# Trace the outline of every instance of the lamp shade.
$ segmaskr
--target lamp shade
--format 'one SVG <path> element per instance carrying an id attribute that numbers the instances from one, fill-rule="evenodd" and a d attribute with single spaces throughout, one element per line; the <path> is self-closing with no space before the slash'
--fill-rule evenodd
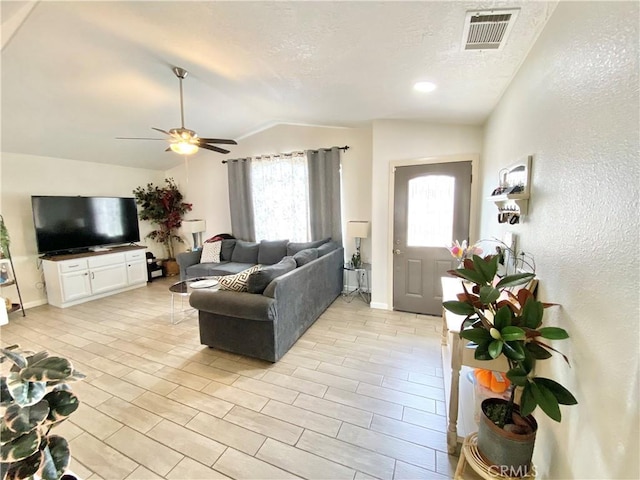
<path id="1" fill-rule="evenodd" d="M 364 238 L 369 238 L 369 221 L 349 221 L 347 224 L 347 237 Z"/>
<path id="2" fill-rule="evenodd" d="M 206 224 L 205 220 L 199 219 L 194 220 L 186 220 L 181 223 L 186 233 L 197 233 L 202 232 L 206 230 Z"/>

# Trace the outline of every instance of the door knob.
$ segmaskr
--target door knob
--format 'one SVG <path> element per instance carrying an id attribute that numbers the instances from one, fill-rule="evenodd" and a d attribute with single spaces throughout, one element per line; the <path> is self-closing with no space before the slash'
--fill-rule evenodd
<path id="1" fill-rule="evenodd" d="M 393 254 L 397 255 L 401 254 L 401 251 L 398 249 L 394 249 L 393 252 Z"/>

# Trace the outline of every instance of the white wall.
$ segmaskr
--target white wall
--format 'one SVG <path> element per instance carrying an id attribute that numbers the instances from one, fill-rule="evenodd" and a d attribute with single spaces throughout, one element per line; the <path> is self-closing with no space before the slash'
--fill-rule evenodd
<path id="1" fill-rule="evenodd" d="M 538 413 L 539 430 L 534 459 L 541 478 L 586 479 L 640 478 L 638 459 L 639 443 L 638 387 L 639 313 L 639 188 L 638 2 L 561 2 L 487 124 L 483 160 L 483 196 L 488 196 L 495 185 L 499 169 L 528 154 L 534 154 L 530 215 L 524 224 L 507 228 L 497 224 L 495 207 L 484 201 L 481 222 L 481 238 L 500 237 L 506 229 L 518 234 L 521 249 L 534 255 L 540 280 L 540 299 L 559 303 L 561 307 L 546 312 L 549 322 L 567 329 L 572 337 L 555 345 L 571 357 L 571 369 L 561 360 L 547 361 L 540 371 L 556 378 L 576 395 L 580 405 L 562 408 L 563 421 L 559 425 Z"/>
<path id="2" fill-rule="evenodd" d="M 372 227 L 373 250 L 372 255 L 372 307 L 387 309 L 392 308 L 392 273 L 387 266 L 392 252 L 387 236 L 392 228 L 389 218 L 389 200 L 390 162 L 405 161 L 462 154 L 479 154 L 482 149 L 482 128 L 477 126 L 432 124 L 424 122 L 393 120 L 380 120 L 373 123 L 373 152 L 372 193 L 371 201 L 373 222 Z M 475 232 L 471 232 L 471 238 L 475 238 Z"/>
<path id="3" fill-rule="evenodd" d="M 371 132 L 370 128 L 344 128 L 291 125 L 282 124 L 272 127 L 240 140 L 239 145 L 230 147 L 231 153 L 224 155 L 204 151 L 189 159 L 187 163 L 179 166 L 167 172 L 167 176 L 172 177 L 180 184 L 187 201 L 193 203 L 193 210 L 185 218 L 205 218 L 208 228 L 202 238 L 225 232 L 231 232 L 228 190 L 227 167 L 221 160 L 241 158 L 263 154 L 283 153 L 311 149 L 348 145 L 350 149 L 342 153 L 343 194 L 342 198 L 343 220 L 343 233 L 347 220 L 370 220 L 371 204 Z M 353 239 L 345 239 L 345 248 L 348 259 L 356 248 Z M 362 244 L 364 258 L 370 258 L 370 244 L 366 239 Z M 191 247 L 191 242 L 184 246 Z"/>
<path id="4" fill-rule="evenodd" d="M 42 273 L 38 268 L 38 259 L 31 205 L 30 195 L 133 196 L 133 190 L 150 182 L 162 182 L 164 178 L 163 172 L 152 170 L 141 169 L 47 157 L 7 153 L 3 153 L 0 163 L 1 181 L 0 199 L 3 215 L 11 237 L 11 250 L 24 304 L 28 307 L 46 303 Z M 162 248 L 155 242 L 145 241 L 144 237 L 151 229 L 147 221 L 140 224 L 141 244 L 146 245 L 158 256 L 162 256 Z M 17 300 L 17 296 L 9 286 L 4 294 Z"/>

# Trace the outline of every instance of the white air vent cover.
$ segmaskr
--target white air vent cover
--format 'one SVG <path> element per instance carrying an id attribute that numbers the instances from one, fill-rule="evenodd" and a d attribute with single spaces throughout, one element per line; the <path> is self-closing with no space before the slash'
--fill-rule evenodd
<path id="1" fill-rule="evenodd" d="M 469 11 L 466 16 L 462 42 L 462 50 L 499 50 L 503 47 L 517 17 L 519 9 L 509 9 L 507 10 Z"/>

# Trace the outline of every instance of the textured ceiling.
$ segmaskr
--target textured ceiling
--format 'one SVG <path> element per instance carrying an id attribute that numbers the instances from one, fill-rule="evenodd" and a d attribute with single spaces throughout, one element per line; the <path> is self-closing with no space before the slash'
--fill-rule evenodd
<path id="1" fill-rule="evenodd" d="M 164 142 L 119 140 L 114 137 L 162 137 L 149 127 L 168 129 L 180 126 L 178 81 L 170 69 L 174 64 L 191 72 L 184 83 L 185 126 L 196 131 L 200 136 L 237 139 L 276 123 L 292 123 L 333 126 L 364 126 L 376 119 L 416 119 L 452 123 L 481 124 L 487 118 L 551 14 L 556 2 L 228 2 L 1 2 L 2 26 L 2 151 L 159 169 L 173 167 L 182 160 L 174 153 L 164 153 Z M 460 51 L 465 11 L 504 7 L 521 9 L 506 46 L 500 51 Z M 412 84 L 421 79 L 438 83 L 438 90 L 429 94 L 413 92 Z M 197 154 L 221 158 L 217 153 L 202 151 Z"/>

